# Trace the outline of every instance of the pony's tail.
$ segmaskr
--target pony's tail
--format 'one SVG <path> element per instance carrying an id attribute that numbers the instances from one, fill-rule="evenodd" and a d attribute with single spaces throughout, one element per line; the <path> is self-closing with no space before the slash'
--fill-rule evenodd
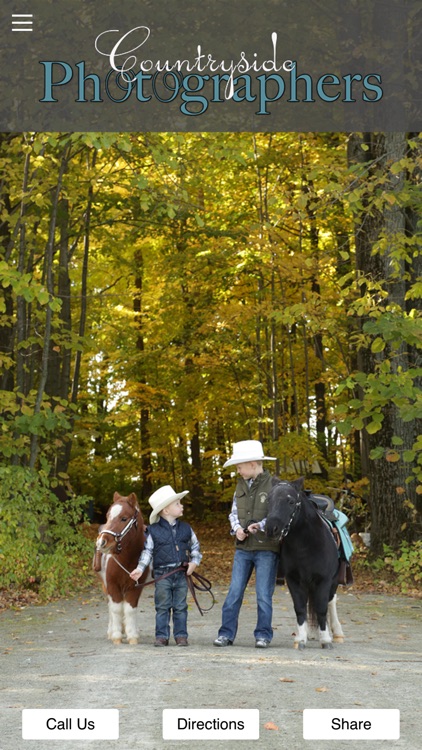
<path id="1" fill-rule="evenodd" d="M 308 603 L 307 610 L 307 621 L 309 626 L 314 629 L 318 627 L 318 623 L 317 616 L 313 599 L 314 593 L 312 590 L 309 593 Z"/>

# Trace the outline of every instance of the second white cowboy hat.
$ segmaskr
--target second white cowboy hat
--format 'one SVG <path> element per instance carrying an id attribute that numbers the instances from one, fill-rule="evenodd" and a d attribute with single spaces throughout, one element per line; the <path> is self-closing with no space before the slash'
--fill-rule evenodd
<path id="1" fill-rule="evenodd" d="M 160 512 L 171 503 L 184 497 L 190 491 L 183 491 L 176 494 L 170 485 L 166 485 L 155 491 L 149 499 L 149 503 L 153 509 L 149 519 L 150 524 L 155 523 L 158 519 Z"/>
<path id="2" fill-rule="evenodd" d="M 231 458 L 224 463 L 223 468 L 233 465 L 252 461 L 273 460 L 277 460 L 277 458 L 265 456 L 261 442 L 256 440 L 247 440 L 235 443 L 233 445 Z"/>

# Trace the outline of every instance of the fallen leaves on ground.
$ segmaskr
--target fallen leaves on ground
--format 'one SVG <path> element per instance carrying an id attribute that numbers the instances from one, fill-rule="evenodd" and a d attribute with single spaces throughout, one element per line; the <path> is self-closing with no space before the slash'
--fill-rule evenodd
<path id="1" fill-rule="evenodd" d="M 275 724 L 272 722 L 268 722 L 264 724 L 264 728 L 268 730 L 279 730 L 279 727 Z"/>
<path id="2" fill-rule="evenodd" d="M 29 605 L 40 604 L 40 599 L 37 593 L 31 590 L 23 590 L 17 591 L 10 587 L 9 589 L 0 589 L 0 612 L 7 609 L 19 610 L 24 608 Z"/>

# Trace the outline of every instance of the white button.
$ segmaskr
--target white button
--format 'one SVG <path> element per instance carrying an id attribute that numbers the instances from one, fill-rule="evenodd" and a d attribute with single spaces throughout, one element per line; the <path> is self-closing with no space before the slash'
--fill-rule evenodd
<path id="1" fill-rule="evenodd" d="M 27 740 L 47 740 L 51 739 L 58 740 L 93 740 L 110 740 L 119 738 L 119 709 L 23 709 L 22 714 L 22 739 Z"/>
<path id="2" fill-rule="evenodd" d="M 307 740 L 368 740 L 395 740 L 400 738 L 400 710 L 394 709 L 305 709 L 303 713 L 303 738 Z"/>
<path id="3" fill-rule="evenodd" d="M 259 739 L 259 709 L 253 709 L 179 709 L 163 709 L 163 740 L 170 740 L 252 740 Z"/>

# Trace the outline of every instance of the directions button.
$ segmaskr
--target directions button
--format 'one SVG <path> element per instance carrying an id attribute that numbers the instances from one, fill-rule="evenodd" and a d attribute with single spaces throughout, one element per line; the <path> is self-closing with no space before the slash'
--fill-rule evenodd
<path id="1" fill-rule="evenodd" d="M 196 742 L 200 740 L 259 740 L 259 709 L 163 709 L 163 740 L 188 740 Z"/>

